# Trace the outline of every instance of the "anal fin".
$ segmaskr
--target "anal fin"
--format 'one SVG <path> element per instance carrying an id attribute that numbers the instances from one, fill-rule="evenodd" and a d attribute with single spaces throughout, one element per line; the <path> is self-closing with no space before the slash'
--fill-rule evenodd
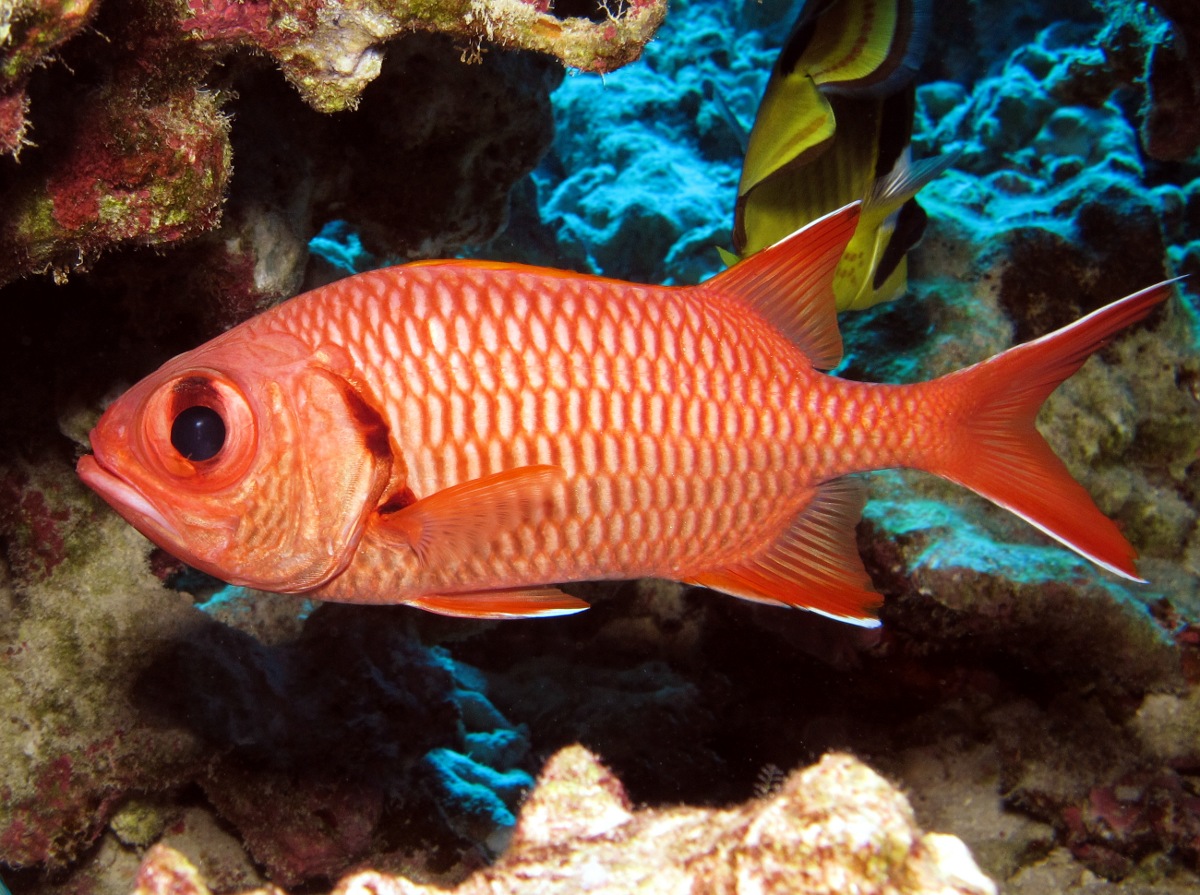
<path id="1" fill-rule="evenodd" d="M 409 605 L 438 614 L 455 617 L 493 619 L 506 619 L 540 617 L 551 617 L 576 613 L 590 608 L 588 603 L 551 586 L 536 586 L 447 594 L 432 594 L 404 601 Z"/>
<path id="2" fill-rule="evenodd" d="M 855 527 L 866 501 L 866 485 L 855 479 L 843 478 L 817 486 L 803 510 L 796 516 L 787 532 L 762 553 L 742 563 L 707 572 L 687 579 L 687 583 L 698 584 L 745 599 L 805 609 L 839 620 L 865 627 L 879 626 L 875 613 L 882 599 L 873 589 L 855 543 Z"/>

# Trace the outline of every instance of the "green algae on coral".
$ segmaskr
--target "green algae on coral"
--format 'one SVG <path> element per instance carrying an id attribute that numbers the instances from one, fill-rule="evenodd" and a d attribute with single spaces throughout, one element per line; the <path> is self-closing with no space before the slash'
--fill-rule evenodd
<path id="1" fill-rule="evenodd" d="M 11 5 L 6 5 L 0 12 L 0 47 L 5 50 L 0 59 L 0 79 L 14 81 L 29 74 L 36 65 L 42 62 L 47 53 L 83 27 L 95 10 L 98 0 L 63 0 L 56 6 L 52 3 L 38 3 L 27 0 L 17 0 Z"/>
<path id="2" fill-rule="evenodd" d="M 0 242 L 9 252 L 0 265 L 0 281 L 11 278 L 22 269 L 54 268 L 64 272 L 86 263 L 106 247 L 132 241 L 143 244 L 174 242 L 211 228 L 219 219 L 230 167 L 229 122 L 220 110 L 221 98 L 211 91 L 184 89 L 156 101 L 146 98 L 140 85 L 96 92 L 88 115 L 78 124 L 80 138 L 61 165 L 47 172 L 35 159 L 29 169 L 42 175 L 14 182 L 4 196 L 10 219 L 0 224 Z"/>
<path id="3" fill-rule="evenodd" d="M 6 673 L 0 676 L 0 697 L 11 717 L 21 719 L 0 740 L 0 850 L 6 864 L 62 866 L 76 859 L 100 834 L 117 796 L 149 778 L 170 779 L 197 756 L 198 741 L 177 729 L 154 729 L 138 722 L 138 713 L 126 699 L 112 698 L 130 688 L 156 644 L 185 622 L 186 602 L 171 599 L 144 568 L 144 539 L 127 537 L 88 496 L 72 486 L 56 486 L 54 470 L 44 467 L 24 487 L 46 495 L 63 543 L 61 559 L 48 574 L 36 571 L 46 563 L 36 552 L 21 564 L 14 586 L 20 602 L 4 626 L 4 641 L 12 646 L 3 659 Z M 130 628 L 137 626 L 140 649 L 127 650 Z M 9 535 L 20 530 L 10 522 L 4 526 Z M 69 465 L 58 471 L 70 478 Z M 18 558 L 27 551 L 10 548 Z M 44 516 L 27 517 L 27 525 Z"/>
<path id="4" fill-rule="evenodd" d="M 134 796 L 127 799 L 114 813 L 108 826 L 122 843 L 139 848 L 147 848 L 159 839 L 165 829 L 172 810 L 161 800 L 154 800 Z"/>

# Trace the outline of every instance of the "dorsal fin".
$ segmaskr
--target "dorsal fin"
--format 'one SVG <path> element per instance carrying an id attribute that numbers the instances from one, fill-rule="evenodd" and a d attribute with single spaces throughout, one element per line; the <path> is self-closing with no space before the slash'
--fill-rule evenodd
<path id="1" fill-rule="evenodd" d="M 764 552 L 743 563 L 695 576 L 687 581 L 746 599 L 806 609 L 839 620 L 866 627 L 875 627 L 880 624 L 874 613 L 882 599 L 874 591 L 857 550 L 855 528 L 866 500 L 866 488 L 859 480 L 842 478 L 818 486 L 786 532 Z"/>
<path id="2" fill-rule="evenodd" d="M 864 204 L 864 216 L 876 212 L 885 216 L 894 212 L 932 181 L 936 179 L 960 158 L 962 153 L 956 149 L 931 157 L 915 161 L 905 157 L 900 158 L 889 173 L 874 182 Z"/>
<path id="3" fill-rule="evenodd" d="M 816 369 L 831 369 L 841 362 L 843 349 L 836 316 L 836 300 L 833 289 L 834 274 L 857 225 L 861 203 L 854 202 L 816 220 L 794 233 L 711 278 L 703 286 L 737 296 L 755 309 L 787 335 L 805 354 Z"/>

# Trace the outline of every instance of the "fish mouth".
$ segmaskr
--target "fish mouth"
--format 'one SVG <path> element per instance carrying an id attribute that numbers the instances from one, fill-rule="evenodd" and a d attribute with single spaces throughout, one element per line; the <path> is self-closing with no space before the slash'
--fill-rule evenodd
<path id="1" fill-rule="evenodd" d="M 134 486 L 103 464 L 97 456 L 88 453 L 78 460 L 76 471 L 81 480 L 96 492 L 133 526 L 153 540 L 167 539 L 178 540 L 180 536 L 178 529 Z"/>

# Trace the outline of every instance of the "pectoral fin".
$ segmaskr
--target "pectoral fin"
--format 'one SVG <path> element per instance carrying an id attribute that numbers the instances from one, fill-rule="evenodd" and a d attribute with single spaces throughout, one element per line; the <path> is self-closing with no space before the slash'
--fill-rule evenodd
<path id="1" fill-rule="evenodd" d="M 495 619 L 546 617 L 573 614 L 589 608 L 589 603 L 571 596 L 552 586 L 504 589 L 441 595 L 428 595 L 406 601 L 410 605 L 438 614 L 455 617 Z"/>
<path id="2" fill-rule="evenodd" d="M 854 531 L 866 498 L 865 487 L 856 479 L 839 479 L 820 486 L 783 536 L 763 553 L 743 563 L 694 576 L 687 581 L 746 599 L 801 608 L 864 627 L 876 627 L 879 623 L 874 614 L 882 599 L 871 588 L 871 583 L 857 551 Z"/>
<path id="3" fill-rule="evenodd" d="M 890 174 L 877 180 L 863 205 L 860 225 L 838 269 L 835 285 L 839 310 L 861 310 L 902 295 L 907 287 L 906 254 L 920 239 L 925 229 L 926 215 L 914 199 L 917 192 L 942 173 L 959 155 L 950 151 L 937 157 L 911 162 L 903 155 Z"/>
<path id="4" fill-rule="evenodd" d="M 488 551 L 501 537 L 521 524 L 543 517 L 552 511 L 555 488 L 561 484 L 565 474 L 559 466 L 530 465 L 460 483 L 410 503 L 403 500 L 385 501 L 376 517 L 377 530 L 384 539 L 402 542 L 413 549 L 422 564 L 455 565 L 466 559 Z M 385 510 L 390 504 L 402 507 L 390 513 Z"/>

